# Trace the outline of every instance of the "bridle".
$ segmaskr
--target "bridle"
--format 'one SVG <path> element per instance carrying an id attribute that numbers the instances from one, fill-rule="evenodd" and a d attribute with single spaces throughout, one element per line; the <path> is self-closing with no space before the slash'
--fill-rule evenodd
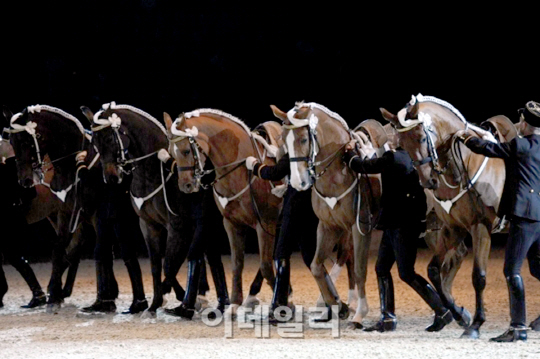
<path id="1" fill-rule="evenodd" d="M 202 160 L 201 152 L 207 159 L 209 154 L 206 154 L 196 139 L 198 135 L 198 129 L 194 126 L 183 131 L 178 129 L 177 128 L 178 118 L 171 127 L 171 132 L 174 137 L 170 136 L 169 140 L 170 144 L 175 145 L 177 143 L 187 139 L 189 142 L 194 164 L 191 166 L 177 166 L 178 172 L 193 171 L 194 178 L 198 185 L 205 189 L 212 187 L 219 181 L 237 169 L 243 166 L 245 162 L 245 159 L 241 159 L 234 162 L 207 170 L 204 169 L 205 164 Z M 221 175 L 216 177 L 211 183 L 206 184 L 202 181 L 205 176 L 214 172 L 220 169 L 228 168 L 232 167 L 230 170 Z"/>
<path id="2" fill-rule="evenodd" d="M 296 110 L 294 108 L 287 113 L 287 117 L 290 123 L 289 125 L 285 124 L 284 123 L 283 128 L 292 131 L 299 128 L 307 127 L 308 131 L 309 145 L 309 152 L 307 156 L 299 157 L 289 157 L 290 162 L 307 162 L 307 171 L 313 183 L 325 173 L 333 162 L 338 158 L 341 152 L 347 144 L 347 142 L 339 148 L 333 153 L 320 161 L 315 161 L 320 148 L 320 145 L 317 138 L 317 132 L 318 118 L 315 114 L 311 113 L 307 119 L 298 119 L 294 118 Z M 318 174 L 315 168 L 326 163 L 326 165 Z M 351 138 L 355 137 L 354 133 L 347 128 Z"/>
<path id="3" fill-rule="evenodd" d="M 121 118 L 116 113 L 112 113 L 107 119 L 100 119 L 99 116 L 102 111 L 99 111 L 94 117 L 94 122 L 99 125 L 91 127 L 92 132 L 94 133 L 110 127 L 113 132 L 113 137 L 117 146 L 116 164 L 120 171 L 128 175 L 132 174 L 136 167 L 132 166 L 129 170 L 127 166 L 157 154 L 158 150 L 139 157 L 128 159 L 129 152 L 122 139 L 122 136 L 127 137 L 126 133 L 122 128 Z"/>

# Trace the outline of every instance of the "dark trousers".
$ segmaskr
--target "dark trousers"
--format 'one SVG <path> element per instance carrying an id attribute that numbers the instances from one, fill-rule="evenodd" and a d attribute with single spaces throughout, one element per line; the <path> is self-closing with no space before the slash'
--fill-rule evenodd
<path id="1" fill-rule="evenodd" d="M 315 214 L 312 208 L 311 197 L 311 191 L 297 191 L 289 185 L 284 197 L 283 208 L 279 216 L 274 251 L 274 259 L 278 260 L 283 259 L 289 259 L 297 244 L 300 248 L 304 263 L 309 269 L 314 256 L 316 248 L 318 219 Z"/>
<path id="2" fill-rule="evenodd" d="M 399 277 L 405 282 L 409 284 L 418 276 L 414 269 L 417 253 L 418 237 L 420 233 L 416 230 L 410 230 L 403 228 L 396 228 L 394 229 L 385 229 L 380 243 L 376 265 L 376 272 L 378 277 L 390 276 L 390 270 L 397 261 Z"/>
<path id="3" fill-rule="evenodd" d="M 511 219 L 509 234 L 507 240 L 505 252 L 504 274 L 506 278 L 513 275 L 520 275 L 523 263 L 526 257 L 529 262 L 530 273 L 536 278 L 540 280 L 540 222 L 526 220 L 526 219 L 515 217 Z"/>

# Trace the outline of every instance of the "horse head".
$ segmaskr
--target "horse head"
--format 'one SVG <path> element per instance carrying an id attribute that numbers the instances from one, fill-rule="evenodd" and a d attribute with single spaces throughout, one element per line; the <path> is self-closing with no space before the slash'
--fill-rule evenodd
<path id="1" fill-rule="evenodd" d="M 33 187 L 36 181 L 36 177 L 41 178 L 43 174 L 41 166 L 43 159 L 43 154 L 48 151 L 46 141 L 44 141 L 43 129 L 39 125 L 39 120 L 34 119 L 31 112 L 26 107 L 23 111 L 12 116 L 10 120 L 10 142 L 16 157 L 17 171 L 20 185 L 26 188 Z"/>
<path id="2" fill-rule="evenodd" d="M 430 98 L 419 95 L 413 97 L 411 101 L 395 115 L 383 108 L 379 108 L 383 118 L 389 122 L 397 134 L 397 141 L 396 146 L 400 146 L 408 152 L 418 173 L 422 186 L 429 189 L 437 189 L 439 185 L 439 176 L 443 170 L 438 154 L 448 150 L 451 136 L 459 129 L 464 127 L 464 119 L 460 119 L 460 114 L 448 104 L 445 106 L 432 102 Z M 445 105 L 445 101 L 439 101 Z"/>
<path id="3" fill-rule="evenodd" d="M 130 139 L 121 123 L 121 119 L 111 107 L 101 110 L 95 114 L 88 108 L 83 106 L 81 109 L 86 118 L 93 124 L 92 128 L 92 142 L 100 155 L 100 160 L 102 165 L 104 182 L 118 184 L 122 182 L 124 173 L 123 169 L 126 159 L 128 149 L 130 145 Z"/>
<path id="4" fill-rule="evenodd" d="M 331 164 L 335 156 L 343 152 L 344 144 L 351 140 L 348 127 L 343 119 L 322 106 L 314 103 L 308 103 L 298 102 L 293 109 L 286 113 L 271 105 L 274 115 L 283 122 L 283 130 L 282 137 L 289 154 L 290 162 L 290 183 L 296 190 L 303 191 L 309 189 L 320 174 L 316 173 L 316 166 L 326 166 Z M 318 157 L 323 160 L 317 161 Z"/>
<path id="5" fill-rule="evenodd" d="M 178 184 L 181 191 L 186 193 L 190 193 L 199 191 L 201 184 L 201 180 L 205 173 L 204 169 L 209 151 L 209 141 L 206 135 L 198 132 L 197 127 L 189 127 L 186 122 L 185 114 L 182 114 L 173 122 L 169 114 L 164 113 L 164 121 L 166 125 L 169 141 L 169 146 L 168 151 L 175 160 L 178 171 Z"/>

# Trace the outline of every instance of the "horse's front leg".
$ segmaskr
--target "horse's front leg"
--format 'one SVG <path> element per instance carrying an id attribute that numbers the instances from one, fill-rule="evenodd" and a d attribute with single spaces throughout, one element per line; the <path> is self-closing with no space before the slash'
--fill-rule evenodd
<path id="1" fill-rule="evenodd" d="M 479 329 L 485 321 L 485 316 L 483 294 L 486 284 L 486 273 L 489 257 L 491 245 L 491 237 L 490 232 L 486 226 L 482 224 L 479 224 L 472 227 L 471 231 L 474 257 L 474 264 L 472 278 L 473 286 L 475 290 L 476 300 L 476 309 L 474 318 L 472 324 L 464 332 L 461 337 L 464 338 L 471 338 L 475 339 L 479 337 Z"/>
<path id="2" fill-rule="evenodd" d="M 452 295 L 452 287 L 454 278 L 464 259 L 467 253 L 467 249 L 462 240 L 466 235 L 466 231 L 460 228 L 451 228 L 444 225 L 434 241 L 432 237 L 426 239 L 427 246 L 434 252 L 434 256 L 428 265 L 428 277 L 437 291 L 445 307 L 450 310 L 454 318 L 460 326 L 467 328 L 470 324 L 471 316 L 466 308 L 457 306 Z M 449 251 L 448 248 L 455 248 Z"/>
<path id="3" fill-rule="evenodd" d="M 242 280 L 242 274 L 244 266 L 245 240 L 245 228 L 235 224 L 226 218 L 224 217 L 223 221 L 224 227 L 228 236 L 231 250 L 231 258 L 233 270 L 232 280 L 231 303 L 227 310 L 228 314 L 235 315 L 238 308 L 243 303 Z"/>
<path id="4" fill-rule="evenodd" d="M 141 218 L 139 220 L 141 230 L 145 239 L 150 260 L 152 277 L 153 279 L 153 298 L 151 306 L 147 310 L 148 315 L 152 317 L 156 315 L 157 308 L 161 307 L 163 303 L 162 280 L 162 261 L 160 253 L 160 239 L 162 231 L 162 227 L 157 223 L 147 221 Z M 171 235 L 169 230 L 168 236 Z"/>
<path id="5" fill-rule="evenodd" d="M 63 299 L 62 277 L 64 272 L 69 265 L 69 263 L 66 257 L 66 249 L 72 237 L 68 227 L 69 227 L 69 213 L 63 212 L 58 215 L 57 229 L 58 227 L 57 235 L 54 239 L 52 253 L 52 271 L 48 287 L 48 298 L 46 312 L 49 313 L 57 313 L 61 306 Z"/>
<path id="6" fill-rule="evenodd" d="M 248 296 L 242 304 L 244 306 L 253 308 L 260 303 L 259 299 L 255 297 L 257 293 L 252 293 L 257 287 L 261 277 L 266 280 L 266 283 L 274 290 L 275 278 L 272 257 L 273 257 L 274 241 L 275 236 L 270 234 L 270 230 L 267 228 L 263 228 L 263 224 L 258 223 L 256 227 L 260 257 L 260 265 L 258 273 L 254 279 Z"/>
<path id="7" fill-rule="evenodd" d="M 371 231 L 367 231 L 366 234 L 360 234 L 356 225 L 354 225 L 352 231 L 354 250 L 354 271 L 358 295 L 358 300 L 356 312 L 350 323 L 350 328 L 359 329 L 363 327 L 361 323 L 369 311 L 365 287 L 367 278 L 369 253 L 371 242 Z"/>
<path id="8" fill-rule="evenodd" d="M 317 246 L 314 258 L 311 265 L 311 271 L 314 278 L 318 285 L 321 294 L 328 309 L 327 313 L 314 321 L 327 321 L 332 319 L 331 311 L 331 307 L 336 305 L 339 306 L 339 311 L 338 315 L 341 320 L 347 318 L 349 313 L 348 306 L 340 300 L 339 295 L 335 286 L 324 265 L 325 260 L 329 257 L 337 241 L 335 234 L 335 230 L 326 226 L 320 220 L 317 230 Z"/>

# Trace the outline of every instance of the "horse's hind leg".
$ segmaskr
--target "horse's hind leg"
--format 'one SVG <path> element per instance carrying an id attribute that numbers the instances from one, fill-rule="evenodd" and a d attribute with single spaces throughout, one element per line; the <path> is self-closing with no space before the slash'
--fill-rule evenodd
<path id="1" fill-rule="evenodd" d="M 162 283 L 161 284 L 162 270 L 162 261 L 160 251 L 160 246 L 161 228 L 159 224 L 145 222 L 141 217 L 140 222 L 141 230 L 144 236 L 148 250 L 150 260 L 152 277 L 153 279 L 153 298 L 151 306 L 147 310 L 150 316 L 154 316 L 158 308 L 162 306 L 163 302 Z M 168 228 L 168 237 L 174 235 L 172 228 Z"/>

